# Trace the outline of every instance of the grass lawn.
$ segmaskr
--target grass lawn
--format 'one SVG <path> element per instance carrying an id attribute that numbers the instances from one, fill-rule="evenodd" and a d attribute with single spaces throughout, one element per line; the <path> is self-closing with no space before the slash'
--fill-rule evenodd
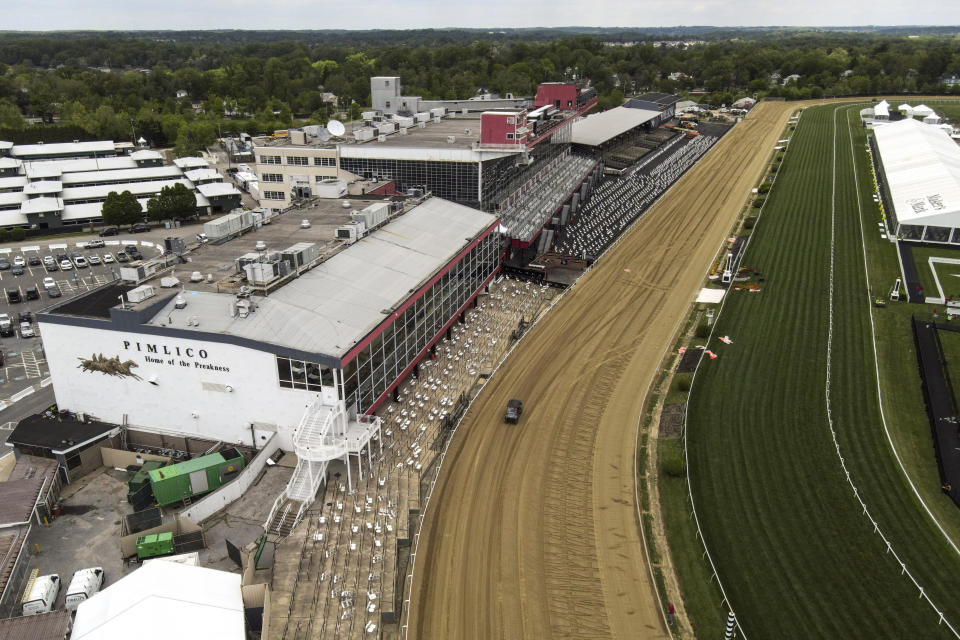
<path id="1" fill-rule="evenodd" d="M 834 444 L 827 408 L 850 476 L 878 524 L 915 577 L 952 623 L 960 625 L 960 600 L 954 597 L 960 558 L 918 503 L 894 456 L 881 419 L 874 372 L 871 315 L 876 316 L 884 407 L 893 441 L 915 483 L 952 534 L 960 530 L 960 515 L 938 499 L 935 467 L 908 325 L 911 312 L 927 312 L 924 306 L 897 304 L 872 311 L 868 291 L 887 292 L 899 273 L 893 247 L 875 232 L 879 215 L 872 203 L 864 135 L 855 118 L 859 105 L 808 108 L 793 135 L 790 149 L 744 262 L 763 271 L 767 279 L 760 294 L 731 293 L 717 324 L 717 335 L 730 334 L 735 344 L 710 343 L 720 357 L 701 366 L 692 388 L 687 436 L 692 490 L 706 541 L 739 620 L 750 638 L 942 638 L 950 634 L 895 561 L 854 497 Z M 828 343 L 832 347 L 829 404 L 825 387 Z M 864 271 L 864 246 L 870 258 L 870 283 Z M 858 200 L 863 207 L 865 234 L 861 234 Z M 834 260 L 832 308 L 830 260 Z M 828 334 L 832 311 L 833 335 Z"/>

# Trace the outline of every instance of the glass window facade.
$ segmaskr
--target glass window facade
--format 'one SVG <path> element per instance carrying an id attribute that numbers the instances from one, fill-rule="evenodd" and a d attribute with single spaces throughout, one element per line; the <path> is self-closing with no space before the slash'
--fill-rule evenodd
<path id="1" fill-rule="evenodd" d="M 264 155 L 260 157 L 260 164 L 273 164 L 277 165 L 281 164 L 281 156 L 275 155 Z"/>
<path id="2" fill-rule="evenodd" d="M 336 166 L 336 158 L 328 157 L 314 157 L 313 161 L 315 166 L 323 166 L 332 167 Z"/>
<path id="3" fill-rule="evenodd" d="M 263 194 L 264 199 L 281 200 L 285 200 L 285 193 L 278 191 L 264 191 Z"/>
<path id="4" fill-rule="evenodd" d="M 283 174 L 267 173 L 263 173 L 261 176 L 261 181 L 266 182 L 280 183 L 284 182 L 284 178 Z"/>
<path id="5" fill-rule="evenodd" d="M 331 368 L 315 363 L 308 362 L 276 356 L 279 383 L 280 387 L 319 392 L 323 386 L 332 388 L 334 384 L 334 374 Z"/>
<path id="6" fill-rule="evenodd" d="M 483 188 L 481 208 L 487 211 L 494 211 L 501 202 L 539 171 L 543 165 L 570 148 L 569 144 L 542 143 L 529 150 L 528 155 L 534 161 L 529 164 L 518 162 L 518 156 L 512 155 L 497 159 L 482 162 Z"/>
<path id="7" fill-rule="evenodd" d="M 340 158 L 340 168 L 365 178 L 377 180 L 382 179 L 394 180 L 401 191 L 410 188 L 426 188 L 435 196 L 470 205 L 475 205 L 479 202 L 478 185 L 478 162 L 449 162 L 362 158 Z"/>
<path id="8" fill-rule="evenodd" d="M 305 166 L 309 164 L 309 158 L 300 156 L 287 156 L 287 164 L 292 165 L 301 166 Z"/>
<path id="9" fill-rule="evenodd" d="M 343 367 L 344 396 L 348 408 L 356 402 L 358 413 L 365 413 L 436 336 L 457 311 L 497 268 L 500 243 L 498 234 L 490 233 L 446 272 L 426 291 L 384 329 L 378 328 L 379 334 L 358 354 Z"/>

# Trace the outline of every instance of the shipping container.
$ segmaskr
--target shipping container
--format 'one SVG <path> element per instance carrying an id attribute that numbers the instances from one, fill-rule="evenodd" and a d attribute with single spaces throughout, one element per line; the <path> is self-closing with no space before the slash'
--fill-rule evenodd
<path id="1" fill-rule="evenodd" d="M 190 499 L 216 489 L 235 477 L 245 467 L 245 461 L 241 453 L 236 448 L 229 448 L 220 452 L 200 457 L 149 472 L 151 484 L 156 502 L 162 506 Z"/>

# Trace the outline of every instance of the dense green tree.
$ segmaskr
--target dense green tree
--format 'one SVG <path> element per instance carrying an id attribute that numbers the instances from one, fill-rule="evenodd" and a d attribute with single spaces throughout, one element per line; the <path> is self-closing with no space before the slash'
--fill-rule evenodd
<path id="1" fill-rule="evenodd" d="M 119 192 L 112 191 L 107 196 L 102 206 L 102 219 L 105 224 L 118 226 L 132 224 L 141 220 L 143 216 L 143 208 L 139 201 L 128 191 Z"/>
<path id="2" fill-rule="evenodd" d="M 148 200 L 147 211 L 150 218 L 154 220 L 164 220 L 176 217 L 185 218 L 196 216 L 196 199 L 194 193 L 180 182 L 170 186 L 163 187 L 157 196 Z"/>
<path id="3" fill-rule="evenodd" d="M 6 100 L 0 100 L 0 127 L 13 129 L 22 128 L 25 122 L 19 108 L 14 104 Z"/>

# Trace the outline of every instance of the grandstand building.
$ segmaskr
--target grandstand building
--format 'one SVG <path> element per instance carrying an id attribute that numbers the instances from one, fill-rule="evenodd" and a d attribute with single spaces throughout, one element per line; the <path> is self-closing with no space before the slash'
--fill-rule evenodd
<path id="1" fill-rule="evenodd" d="M 586 180 L 595 163 L 573 162 L 579 173 L 575 179 L 568 176 L 570 163 L 561 161 L 571 156 L 570 138 L 573 121 L 596 105 L 596 91 L 573 84 L 556 83 L 541 85 L 530 109 L 526 100 L 457 100 L 457 110 L 441 105 L 424 110 L 429 102 L 402 95 L 398 77 L 375 77 L 370 80 L 374 103 L 382 108 L 367 112 L 341 136 L 332 136 L 322 127 L 305 127 L 254 140 L 261 206 L 282 211 L 299 198 L 310 197 L 325 190 L 331 181 L 349 182 L 367 180 L 391 183 L 397 192 L 426 193 L 503 216 L 504 226 L 518 242 L 528 246 L 557 212 L 552 203 L 531 203 L 536 208 L 521 210 L 514 205 L 529 191 L 547 183 L 577 182 L 565 190 L 567 197 Z"/>
<path id="2" fill-rule="evenodd" d="M 960 149 L 944 129 L 910 118 L 905 118 L 873 129 L 874 160 L 878 168 L 878 180 L 884 201 L 888 228 L 898 239 L 938 243 L 960 244 Z"/>
<path id="3" fill-rule="evenodd" d="M 223 181 L 223 176 L 208 167 L 207 162 L 198 157 L 183 165 L 164 165 L 162 155 L 156 151 L 143 149 L 134 150 L 132 144 L 107 141 L 19 145 L 0 141 L 0 228 L 51 229 L 100 221 L 103 202 L 111 191 L 130 191 L 141 203 L 145 211 L 147 201 L 158 194 L 162 188 L 180 183 L 195 193 L 198 210 L 203 213 L 228 211 L 239 205 L 240 191 Z"/>
<path id="4" fill-rule="evenodd" d="M 317 402 L 317 412 L 336 411 L 352 419 L 375 411 L 473 301 L 499 270 L 500 241 L 497 218 L 439 198 L 430 198 L 264 297 L 222 293 L 199 286 L 183 293 L 154 285 L 146 299 L 131 293 L 132 285 L 114 283 L 65 301 L 38 315 L 58 407 L 139 430 L 260 446 L 275 432 L 286 450 L 293 446 L 293 433 L 307 405 Z M 87 371 L 77 365 L 93 354 L 116 359 L 116 372 L 88 362 Z"/>

